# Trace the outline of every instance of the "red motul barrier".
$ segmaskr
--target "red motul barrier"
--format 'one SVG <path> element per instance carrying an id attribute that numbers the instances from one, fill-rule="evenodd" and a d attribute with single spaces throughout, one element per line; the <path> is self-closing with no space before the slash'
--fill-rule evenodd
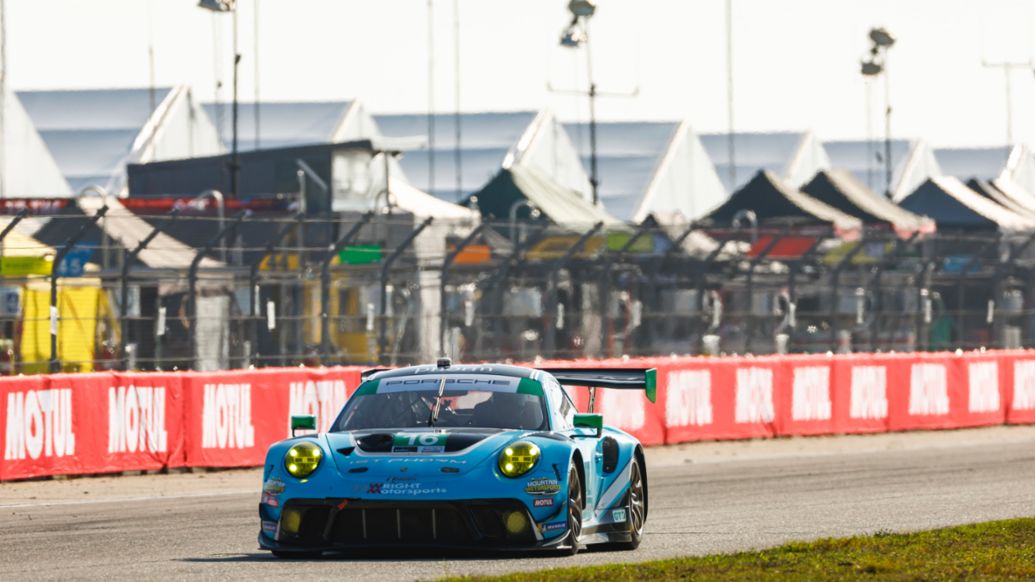
<path id="1" fill-rule="evenodd" d="M 709 440 L 967 427 L 1008 423 L 1035 423 L 1035 350 L 963 353 L 815 355 L 711 358 L 694 357 L 565 362 L 553 365 L 605 367 L 647 366 L 658 368 L 658 402 L 652 405 L 640 391 L 599 390 L 596 406 L 608 423 L 628 431 L 648 445 Z M 172 467 L 242 467 L 262 464 L 266 446 L 289 435 L 289 417 L 294 414 L 315 414 L 320 428 L 326 430 L 359 380 L 360 368 L 287 368 L 209 373 L 109 373 L 44 375 L 0 378 L 0 418 L 4 418 L 0 480 L 64 474 L 88 474 Z M 586 390 L 574 391 L 580 410 L 587 402 Z"/>

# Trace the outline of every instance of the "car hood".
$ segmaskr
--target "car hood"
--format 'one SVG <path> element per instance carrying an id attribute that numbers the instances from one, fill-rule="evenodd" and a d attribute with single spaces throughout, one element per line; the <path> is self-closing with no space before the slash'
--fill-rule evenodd
<path id="1" fill-rule="evenodd" d="M 378 474 L 394 472 L 405 466 L 410 471 L 452 475 L 462 475 L 487 462 L 494 462 L 499 450 L 508 444 L 535 432 L 522 430 L 464 429 L 401 429 L 397 430 L 371 430 L 331 433 L 324 435 L 337 468 L 343 476 L 359 476 L 365 473 Z"/>

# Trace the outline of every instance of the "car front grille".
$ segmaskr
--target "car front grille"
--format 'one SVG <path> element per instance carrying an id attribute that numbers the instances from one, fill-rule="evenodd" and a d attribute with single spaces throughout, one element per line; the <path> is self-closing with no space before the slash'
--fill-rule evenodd
<path id="1" fill-rule="evenodd" d="M 448 502 L 405 502 L 329 499 L 314 500 L 296 499 L 285 503 L 284 511 L 297 510 L 302 513 L 298 533 L 292 534 L 281 530 L 279 541 L 294 545 L 321 546 L 440 546 L 493 546 L 533 544 L 535 540 L 531 518 L 523 504 L 513 499 Z M 531 526 L 517 534 L 508 532 L 505 526 L 505 515 L 515 511 L 523 513 Z"/>

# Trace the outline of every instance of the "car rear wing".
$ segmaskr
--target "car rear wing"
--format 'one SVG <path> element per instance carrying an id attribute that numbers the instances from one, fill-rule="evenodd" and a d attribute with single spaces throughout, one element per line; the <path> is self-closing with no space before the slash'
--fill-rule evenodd
<path id="1" fill-rule="evenodd" d="M 647 398 L 652 402 L 656 402 L 657 371 L 653 368 L 538 368 L 539 370 L 551 374 L 561 385 L 588 387 L 592 389 L 598 388 L 644 390 Z"/>

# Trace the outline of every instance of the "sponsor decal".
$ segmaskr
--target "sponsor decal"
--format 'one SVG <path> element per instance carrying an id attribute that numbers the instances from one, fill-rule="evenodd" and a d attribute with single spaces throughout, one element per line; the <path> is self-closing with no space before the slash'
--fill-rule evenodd
<path id="1" fill-rule="evenodd" d="M 947 377 L 945 365 L 939 364 L 913 364 L 911 368 L 909 414 L 914 416 L 937 415 L 944 415 L 949 413 L 949 399 L 947 389 Z"/>
<path id="2" fill-rule="evenodd" d="M 997 412 L 1000 408 L 1000 397 L 998 379 L 998 363 L 993 361 L 973 362 L 969 364 L 968 369 L 969 386 L 968 395 L 968 409 L 970 413 L 980 413 Z"/>
<path id="3" fill-rule="evenodd" d="M 168 440 L 166 426 L 166 392 L 164 387 L 142 387 L 129 385 L 109 388 L 108 392 L 109 410 L 108 437 L 108 453 L 161 452 L 167 452 Z"/>
<path id="4" fill-rule="evenodd" d="M 738 368 L 736 375 L 736 392 L 735 423 L 745 423 L 772 422 L 775 418 L 773 399 L 773 370 L 766 368 L 751 367 L 753 368 Z"/>
<path id="5" fill-rule="evenodd" d="M 1026 361 L 1017 361 L 1014 365 L 1014 392 L 1011 406 L 1013 410 L 1035 410 L 1035 361 L 1030 360 Z"/>
<path id="6" fill-rule="evenodd" d="M 553 522 L 555 523 L 546 524 L 542 526 L 542 531 L 546 532 L 565 529 L 567 528 L 567 522 Z"/>
<path id="7" fill-rule="evenodd" d="M 440 453 L 445 452 L 445 446 L 448 435 L 444 433 L 418 433 L 416 434 L 398 434 L 393 437 L 393 443 L 392 452 L 399 453 Z"/>
<path id="8" fill-rule="evenodd" d="M 886 366 L 853 366 L 851 370 L 850 418 L 854 419 L 877 420 L 887 418 L 888 410 L 888 403 L 886 391 Z"/>
<path id="9" fill-rule="evenodd" d="M 276 533 L 277 529 L 277 522 L 263 520 L 261 523 L 263 533 L 270 537 L 274 537 Z"/>
<path id="10" fill-rule="evenodd" d="M 806 421 L 827 420 L 831 419 L 832 409 L 829 386 L 830 374 L 830 368 L 826 366 L 794 368 L 792 391 L 792 418 L 796 421 Z"/>
<path id="11" fill-rule="evenodd" d="M 346 401 L 346 383 L 341 380 L 320 380 L 317 381 L 291 382 L 289 386 L 290 395 L 288 425 L 285 433 L 290 436 L 290 416 L 311 415 L 316 417 L 317 432 L 327 432 L 339 412 L 343 408 Z"/>
<path id="12" fill-rule="evenodd" d="M 537 477 L 526 482 L 525 490 L 528 495 L 554 495 L 560 491 L 560 482 L 556 479 L 545 477 Z"/>
<path id="13" fill-rule="evenodd" d="M 250 448 L 254 446 L 254 428 L 252 424 L 251 399 L 251 384 L 204 384 L 202 448 L 233 449 Z"/>
<path id="14" fill-rule="evenodd" d="M 379 483 L 371 483 L 367 484 L 366 493 L 372 495 L 397 496 L 418 496 L 427 495 L 444 494 L 448 492 L 446 488 L 428 485 L 413 481 L 401 482 L 388 481 Z"/>
<path id="15" fill-rule="evenodd" d="M 268 493 L 274 495 L 278 495 L 282 493 L 285 489 L 285 484 L 283 481 L 273 478 L 266 480 L 263 486 L 263 492 Z"/>
<path id="16" fill-rule="evenodd" d="M 666 421 L 668 426 L 673 427 L 699 426 L 710 425 L 713 421 L 713 411 L 711 397 L 711 374 L 709 370 L 681 370 L 668 373 L 666 404 Z"/>
<path id="17" fill-rule="evenodd" d="M 532 500 L 534 507 L 548 507 L 553 506 L 554 502 L 553 498 L 540 498 Z"/>
<path id="18" fill-rule="evenodd" d="M 4 460 L 38 459 L 42 457 L 61 457 L 75 455 L 76 438 L 73 429 L 72 389 L 64 388 L 41 390 L 31 390 L 23 392 L 9 392 L 7 400 L 7 409 L 5 431 L 6 436 L 4 456 Z"/>
<path id="19" fill-rule="evenodd" d="M 261 496 L 261 503 L 267 505 L 271 507 L 279 507 L 279 502 L 276 496 L 267 492 L 263 492 Z"/>
<path id="20" fill-rule="evenodd" d="M 622 508 L 618 509 L 614 509 L 611 513 L 612 521 L 617 523 L 626 522 L 627 516 L 626 509 Z"/>
<path id="21" fill-rule="evenodd" d="M 466 464 L 467 460 L 448 458 L 387 458 L 379 461 L 385 463 L 432 463 L 455 464 Z M 404 468 L 400 470 L 406 470 Z"/>

